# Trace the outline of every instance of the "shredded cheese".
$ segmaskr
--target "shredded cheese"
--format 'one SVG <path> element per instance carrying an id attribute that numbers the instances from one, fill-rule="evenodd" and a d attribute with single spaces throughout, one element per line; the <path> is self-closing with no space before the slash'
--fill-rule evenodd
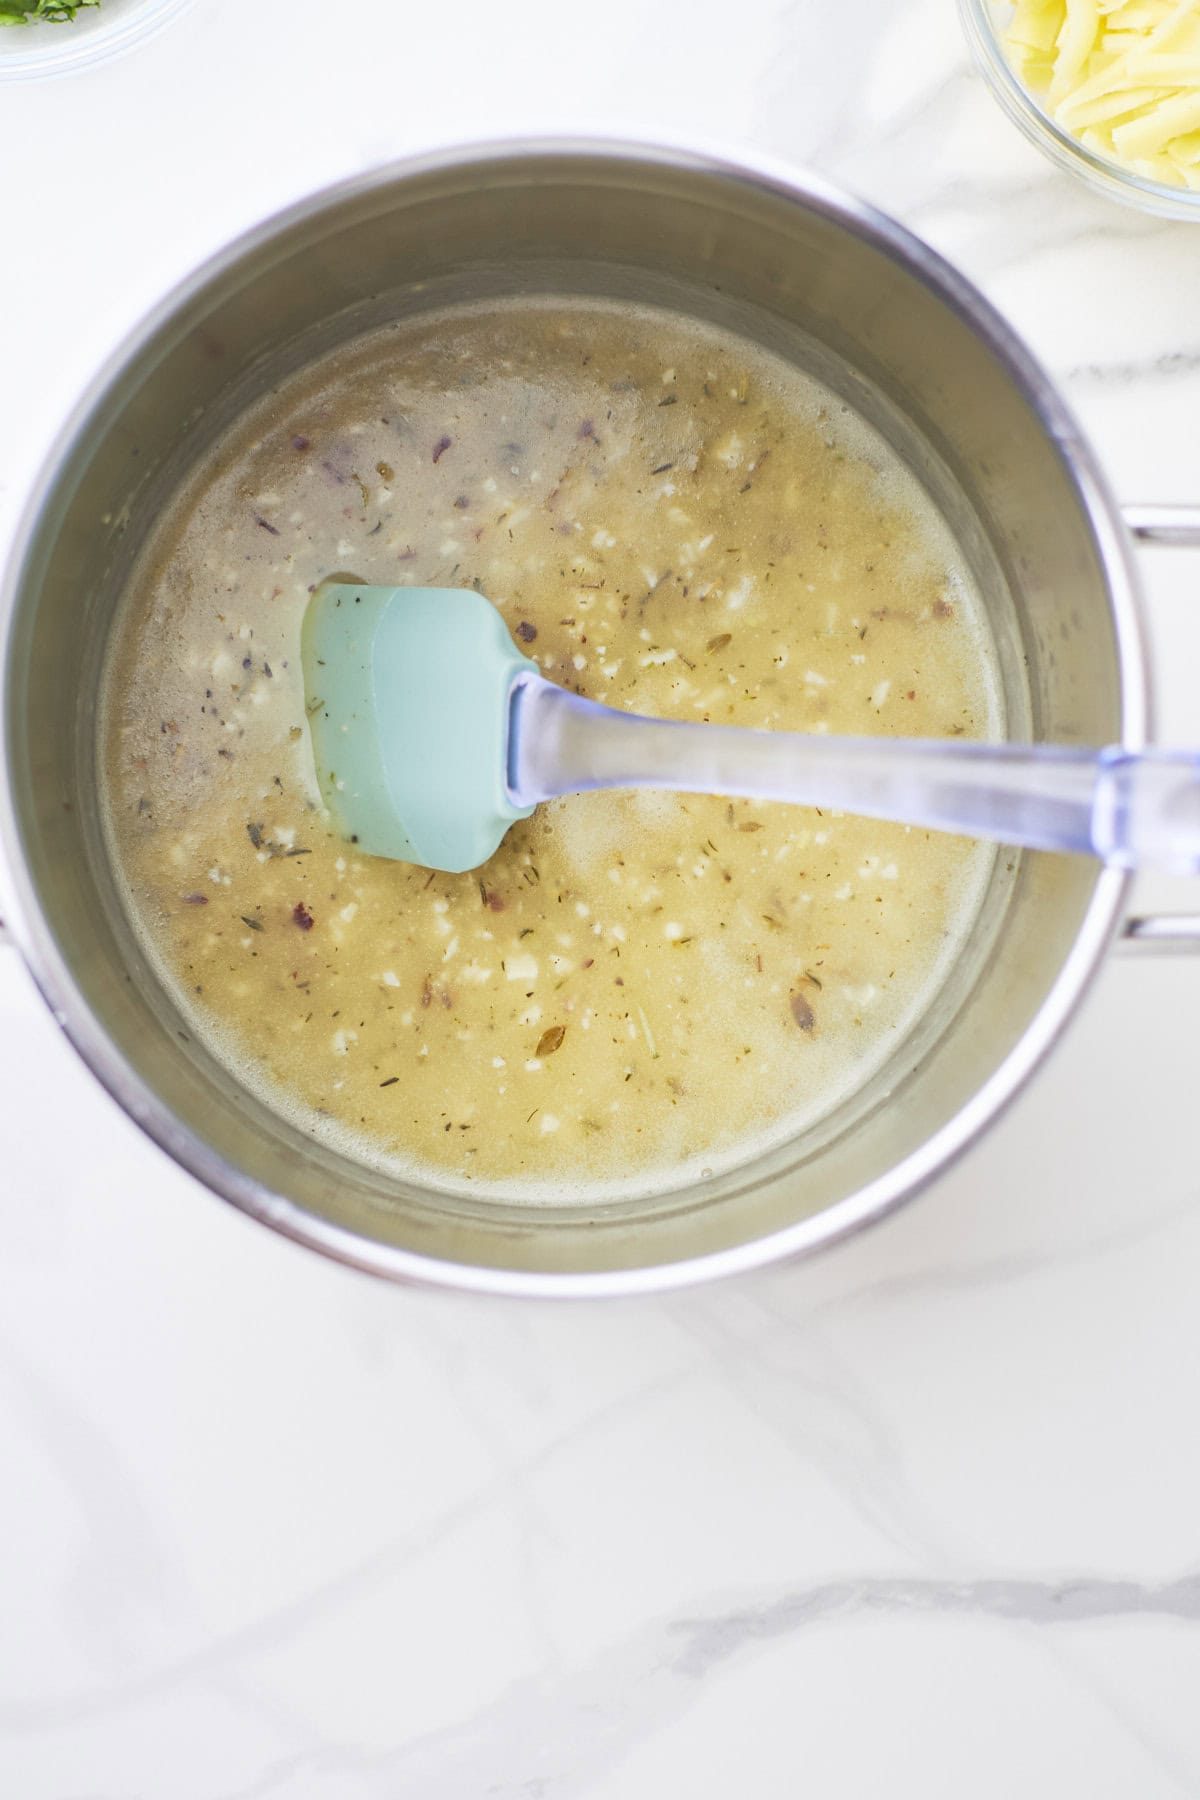
<path id="1" fill-rule="evenodd" d="M 1093 151 L 1141 175 L 1170 185 L 1200 190 L 1200 0 L 1018 0 L 1004 38 L 1005 51 L 1016 74 L 1054 120 Z"/>

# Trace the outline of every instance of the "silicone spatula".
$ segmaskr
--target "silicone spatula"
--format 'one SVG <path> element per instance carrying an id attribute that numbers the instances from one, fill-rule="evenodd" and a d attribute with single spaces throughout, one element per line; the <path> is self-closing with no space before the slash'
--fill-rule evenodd
<path id="1" fill-rule="evenodd" d="M 336 825 L 366 852 L 454 873 L 475 868 L 494 852 L 511 824 L 551 797 L 598 788 L 654 788 L 756 798 L 831 808 L 1033 848 L 1089 853 L 1118 866 L 1200 872 L 1200 753 L 946 740 L 796 734 L 649 718 L 594 703 L 555 686 L 515 646 L 497 608 L 474 590 L 369 586 L 331 579 L 316 590 L 305 612 L 302 647 L 309 724 L 319 786 Z"/>

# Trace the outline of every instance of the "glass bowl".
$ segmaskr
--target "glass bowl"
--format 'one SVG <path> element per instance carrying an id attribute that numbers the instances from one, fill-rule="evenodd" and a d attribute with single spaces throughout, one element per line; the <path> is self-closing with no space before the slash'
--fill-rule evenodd
<path id="1" fill-rule="evenodd" d="M 1170 186 L 1126 169 L 1113 160 L 1092 151 L 1048 116 L 1008 63 L 1001 38 L 1014 9 L 1006 0 L 958 0 L 960 19 L 978 65 L 996 101 L 1022 134 L 1051 160 L 1109 198 L 1151 214 L 1174 219 L 1200 220 L 1200 191 Z"/>
<path id="2" fill-rule="evenodd" d="M 84 8 L 72 21 L 42 22 L 0 27 L 0 81 L 45 78 L 99 64 L 145 40 L 190 4 L 192 0 L 101 0 L 100 6 Z"/>

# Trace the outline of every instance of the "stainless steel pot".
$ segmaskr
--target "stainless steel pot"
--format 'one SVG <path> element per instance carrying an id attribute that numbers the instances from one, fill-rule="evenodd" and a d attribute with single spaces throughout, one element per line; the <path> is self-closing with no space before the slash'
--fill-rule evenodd
<path id="1" fill-rule="evenodd" d="M 1062 1030 L 1122 923 L 1126 880 L 1081 859 L 1000 855 L 972 941 L 918 1028 L 871 1083 L 812 1132 L 728 1176 L 594 1210 L 482 1204 L 394 1182 L 313 1142 L 239 1086 L 195 1038 L 142 955 L 118 899 L 96 807 L 96 693 L 108 626 L 132 557 L 171 486 L 232 414 L 282 375 L 366 326 L 455 298 L 556 291 L 657 300 L 727 325 L 812 369 L 875 423 L 915 468 L 956 530 L 986 597 L 1001 664 L 1011 736 L 1138 747 L 1147 731 L 1146 674 L 1131 537 L 1084 440 L 1050 382 L 979 294 L 920 242 L 876 213 L 805 178 L 681 151 L 608 145 L 547 143 L 469 149 L 388 168 L 315 197 L 237 242 L 170 297 L 104 372 L 64 434 L 26 513 L 4 593 L 2 841 L 9 924 L 59 1022 L 109 1091 L 161 1146 L 219 1194 L 280 1231 L 366 1270 L 494 1291 L 557 1294 L 628 1292 L 684 1283 L 818 1247 L 880 1216 L 916 1191 L 989 1124 Z M 1200 539 L 1189 516 L 1138 519 L 1139 530 Z M 1135 936 L 1176 942 L 1184 926 L 1144 921 Z"/>

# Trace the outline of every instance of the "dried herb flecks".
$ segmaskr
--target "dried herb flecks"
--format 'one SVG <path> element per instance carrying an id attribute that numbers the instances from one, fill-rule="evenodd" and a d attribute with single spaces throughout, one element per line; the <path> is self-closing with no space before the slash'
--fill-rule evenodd
<path id="1" fill-rule="evenodd" d="M 815 1030 L 815 1015 L 811 1006 L 805 996 L 800 993 L 794 993 L 790 999 L 790 1006 L 793 1018 L 802 1032 L 811 1035 Z"/>

